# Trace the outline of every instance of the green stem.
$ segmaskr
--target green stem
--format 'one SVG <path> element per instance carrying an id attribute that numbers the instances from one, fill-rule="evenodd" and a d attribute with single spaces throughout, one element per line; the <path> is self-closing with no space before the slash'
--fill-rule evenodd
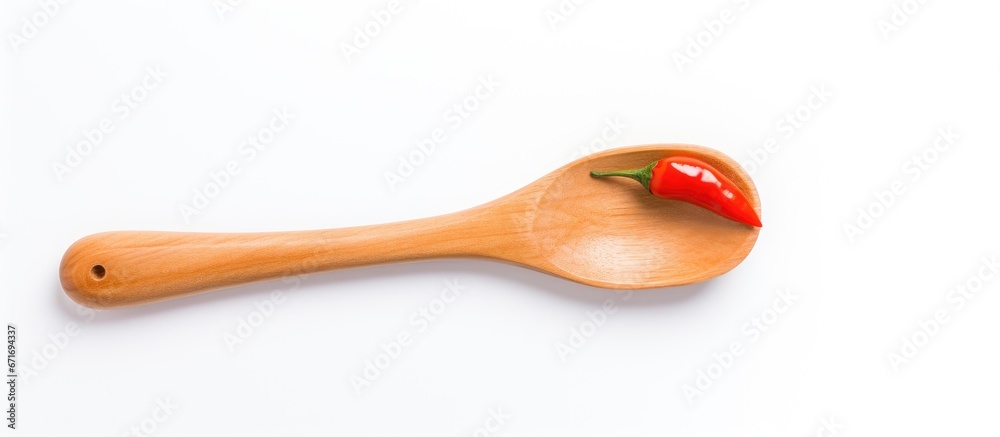
<path id="1" fill-rule="evenodd" d="M 657 162 L 654 162 L 643 168 L 631 170 L 622 170 L 602 172 L 595 171 L 591 171 L 590 175 L 597 178 L 604 177 L 627 177 L 635 180 L 639 182 L 648 190 L 650 189 L 650 182 L 652 178 L 652 170 L 655 166 Z"/>

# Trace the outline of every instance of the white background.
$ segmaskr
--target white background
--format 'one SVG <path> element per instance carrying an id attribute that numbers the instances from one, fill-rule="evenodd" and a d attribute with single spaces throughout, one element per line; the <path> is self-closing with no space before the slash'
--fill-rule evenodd
<path id="1" fill-rule="evenodd" d="M 517 435 L 997 435 L 999 280 L 978 282 L 983 259 L 999 252 L 997 193 L 1000 4 L 986 1 L 907 3 L 893 1 L 586 2 L 572 8 L 553 1 L 402 1 L 400 12 L 349 60 L 343 50 L 386 2 L 247 2 L 228 8 L 225 3 L 69 2 L 51 14 L 35 1 L 4 2 L 0 30 L 4 31 L 0 176 L 0 262 L 3 320 L 18 325 L 20 370 L 18 432 L 24 435 L 123 435 L 144 427 L 154 435 Z M 56 268 L 65 248 L 88 233 L 122 229 L 231 232 L 343 227 L 425 217 L 468 208 L 518 189 L 584 152 L 600 149 L 603 131 L 609 147 L 672 142 L 701 144 L 725 151 L 751 169 L 762 199 L 764 227 L 753 253 L 734 271 L 704 284 L 620 296 L 509 265 L 461 260 L 367 268 L 249 286 L 139 308 L 93 312 L 71 302 L 60 289 Z M 393 190 L 384 178 L 437 127 L 447 131 L 447 139 Z M 185 220 L 180 210 L 232 159 L 243 169 L 196 215 Z M 414 339 L 360 393 L 351 381 L 402 331 Z M 295 117 L 252 161 L 239 148 L 283 108 Z M 449 108 L 472 95 L 481 76 L 501 83 L 459 127 L 444 117 Z M 53 170 L 105 118 L 114 128 L 67 173 Z M 424 331 L 410 317 L 421 308 L 436 304 L 448 280 L 465 289 Z M 862 234 L 850 236 L 843 226 L 859 221 L 859 207 L 877 213 Z M 884 208 L 874 193 L 888 191 L 895 180 L 906 190 Z M 932 149 L 940 129 L 960 135 L 943 153 Z M 137 90 L 150 68 L 167 74 L 152 90 Z M 145 96 L 123 117 L 121 94 Z M 958 300 L 953 287 L 970 283 L 979 292 Z M 279 301 L 265 318 L 254 305 L 268 309 L 272 290 L 281 290 Z M 833 95 L 805 110 L 814 88 Z M 759 337 L 748 324 L 763 316 L 771 322 Z M 908 161 L 925 154 L 932 162 L 917 173 Z M 775 303 L 781 289 L 794 295 L 791 308 Z M 730 361 L 725 353 L 735 341 L 744 352 Z M 947 323 L 920 328 L 937 311 Z M 261 322 L 250 332 L 237 330 L 247 320 Z M 684 386 L 705 389 L 690 401 Z M 797 129 L 781 121 L 798 111 Z M 604 323 L 592 331 L 587 312 Z M 598 313 L 609 298 L 617 311 Z M 604 129 L 617 118 L 622 132 Z M 923 346 L 904 349 L 904 337 Z M 488 419 L 500 408 L 503 424 Z"/>

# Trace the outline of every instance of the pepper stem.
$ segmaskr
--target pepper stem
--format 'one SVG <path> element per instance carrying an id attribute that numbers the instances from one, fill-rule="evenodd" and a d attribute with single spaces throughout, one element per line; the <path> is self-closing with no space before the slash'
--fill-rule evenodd
<path id="1" fill-rule="evenodd" d="M 595 178 L 616 176 L 621 177 L 627 177 L 635 180 L 639 182 L 648 190 L 650 190 L 650 182 L 652 178 L 652 170 L 658 162 L 654 162 L 643 168 L 631 170 L 624 170 L 601 172 L 591 170 L 590 175 Z"/>

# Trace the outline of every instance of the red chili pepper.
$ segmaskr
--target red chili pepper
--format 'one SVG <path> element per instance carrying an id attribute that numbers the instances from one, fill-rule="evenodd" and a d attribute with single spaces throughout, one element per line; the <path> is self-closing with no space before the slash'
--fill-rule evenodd
<path id="1" fill-rule="evenodd" d="M 591 171 L 591 177 L 617 176 L 628 177 L 638 181 L 653 194 L 659 197 L 691 203 L 707 209 L 729 219 L 757 227 L 762 227 L 760 219 L 745 195 L 740 191 L 732 181 L 712 166 L 695 158 L 683 156 L 671 156 L 655 162 L 641 169 L 620 171 L 599 172 Z"/>

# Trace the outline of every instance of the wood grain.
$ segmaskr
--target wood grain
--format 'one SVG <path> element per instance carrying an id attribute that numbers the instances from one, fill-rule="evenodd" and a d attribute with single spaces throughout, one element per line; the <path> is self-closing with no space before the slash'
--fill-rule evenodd
<path id="1" fill-rule="evenodd" d="M 737 163 L 717 150 L 688 145 L 653 145 L 609 150 L 574 161 L 514 193 L 484 205 L 453 214 L 395 223 L 327 230 L 262 233 L 195 233 L 124 231 L 92 234 L 74 243 L 64 255 L 59 273 L 66 293 L 78 303 L 95 308 L 123 307 L 162 301 L 231 286 L 290 276 L 352 267 L 439 258 L 476 257 L 507 261 L 602 288 L 633 289 L 681 285 L 710 279 L 731 270 L 750 253 L 760 229 L 727 220 L 697 206 L 654 197 L 633 181 L 619 178 L 593 179 L 588 171 L 639 168 L 668 155 L 681 154 L 698 157 L 719 169 L 745 192 L 760 215 L 759 197 L 749 176 Z"/>

